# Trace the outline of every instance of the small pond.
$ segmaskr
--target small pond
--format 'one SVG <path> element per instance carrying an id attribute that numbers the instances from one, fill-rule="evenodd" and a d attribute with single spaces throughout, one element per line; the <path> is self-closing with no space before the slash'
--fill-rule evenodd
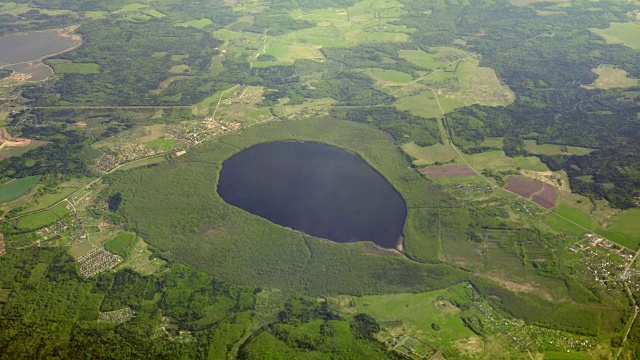
<path id="1" fill-rule="evenodd" d="M 407 213 L 406 204 L 400 195 L 385 178 L 357 155 L 337 147 L 325 144 L 300 142 L 276 142 L 256 145 L 241 151 L 224 161 L 219 180 L 217 191 L 226 202 L 278 224 L 298 230 L 311 235 L 339 242 L 371 241 L 382 247 L 395 248 L 402 237 L 402 230 Z"/>

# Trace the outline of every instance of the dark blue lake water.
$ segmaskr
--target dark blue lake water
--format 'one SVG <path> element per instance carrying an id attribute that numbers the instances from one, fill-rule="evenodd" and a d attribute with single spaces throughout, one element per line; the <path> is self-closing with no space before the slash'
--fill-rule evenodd
<path id="1" fill-rule="evenodd" d="M 243 150 L 224 161 L 217 189 L 224 201 L 275 223 L 301 231 L 311 235 L 339 242 L 371 241 L 382 247 L 395 248 L 402 237 L 402 230 L 407 213 L 406 204 L 397 191 L 376 171 L 358 156 L 335 146 L 315 143 L 289 142 L 262 143 Z"/>

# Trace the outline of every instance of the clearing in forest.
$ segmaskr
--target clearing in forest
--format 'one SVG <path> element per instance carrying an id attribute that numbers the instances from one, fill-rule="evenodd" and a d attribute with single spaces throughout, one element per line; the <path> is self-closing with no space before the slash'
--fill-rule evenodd
<path id="1" fill-rule="evenodd" d="M 408 334 L 413 337 L 440 345 L 448 345 L 457 340 L 474 336 L 473 332 L 466 327 L 461 319 L 461 310 L 454 305 L 459 296 L 465 298 L 465 284 L 459 284 L 446 289 L 414 294 L 399 294 L 377 295 L 357 297 L 350 297 L 343 299 L 330 299 L 341 303 L 344 312 L 365 313 L 378 318 L 386 328 L 389 335 L 396 336 L 402 334 Z"/>
<path id="2" fill-rule="evenodd" d="M 474 104 L 493 106 L 506 106 L 512 103 L 515 98 L 514 93 L 500 81 L 494 69 L 479 66 L 480 60 L 476 57 L 468 57 L 472 54 L 454 48 L 440 47 L 433 53 L 429 53 L 419 50 L 401 50 L 399 55 L 405 59 L 429 70 L 418 82 L 401 90 L 395 91 L 394 95 L 398 98 L 397 105 L 400 110 L 408 110 L 417 115 L 427 117 L 438 117 L 457 108 Z M 467 59 L 456 62 L 458 59 Z"/>
<path id="3" fill-rule="evenodd" d="M 582 147 L 564 145 L 550 144 L 537 144 L 536 140 L 524 140 L 525 150 L 529 153 L 537 155 L 579 155 L 577 156 L 587 155 L 593 151 L 594 149 Z"/>
<path id="4" fill-rule="evenodd" d="M 293 19 L 314 21 L 317 25 L 314 27 L 303 29 L 279 36 L 270 36 L 267 32 L 262 53 L 274 56 L 281 62 L 292 63 L 299 59 L 316 59 L 321 60 L 325 59 L 319 49 L 323 47 L 349 47 L 371 42 L 409 42 L 409 34 L 416 30 L 405 26 L 391 24 L 404 13 L 402 4 L 394 0 L 366 0 L 357 3 L 347 8 L 328 8 L 309 11 L 295 10 L 290 14 Z"/>
<path id="5" fill-rule="evenodd" d="M 633 22 L 627 22 L 623 23 L 611 23 L 610 28 L 603 29 L 591 28 L 590 30 L 594 33 L 602 37 L 610 44 L 621 44 L 634 49 L 640 49 L 640 24 Z"/>
<path id="6" fill-rule="evenodd" d="M 25 194 L 34 187 L 36 186 L 41 176 L 31 176 L 29 177 L 12 180 L 0 186 L 0 203 L 2 203 L 14 200 Z"/>
<path id="7" fill-rule="evenodd" d="M 431 146 L 423 147 L 412 142 L 402 145 L 402 150 L 413 158 L 413 164 L 419 166 L 436 164 L 436 162 L 443 163 L 448 163 L 457 158 L 459 156 L 451 144 L 444 145 L 439 143 Z"/>
<path id="8" fill-rule="evenodd" d="M 631 78 L 627 72 L 612 65 L 603 64 L 592 70 L 598 77 L 591 85 L 584 85 L 581 87 L 588 89 L 601 89 L 622 88 L 626 88 L 638 86 L 640 83 L 640 79 Z"/>
<path id="9" fill-rule="evenodd" d="M 509 157 L 501 150 L 496 150 L 470 155 L 464 154 L 463 156 L 471 167 L 479 171 L 485 169 L 489 169 L 497 171 L 504 170 L 513 170 L 522 169 L 536 171 L 549 171 L 548 167 L 536 156 L 527 156 Z"/>

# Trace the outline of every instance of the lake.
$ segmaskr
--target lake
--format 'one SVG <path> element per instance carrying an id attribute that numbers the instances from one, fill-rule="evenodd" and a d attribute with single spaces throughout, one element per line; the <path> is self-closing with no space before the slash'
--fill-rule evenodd
<path id="1" fill-rule="evenodd" d="M 402 230 L 407 213 L 406 204 L 400 195 L 385 178 L 357 155 L 337 147 L 325 144 L 301 142 L 277 142 L 254 145 L 232 156 L 223 162 L 217 190 L 224 201 L 280 225 L 292 228 L 314 236 L 340 242 L 371 241 L 382 247 L 394 249 L 402 238 Z"/>
<path id="2" fill-rule="evenodd" d="M 18 33 L 0 37 L 0 65 L 13 64 L 30 61 L 39 60 L 46 57 L 66 51 L 71 48 L 80 44 L 80 40 L 76 39 L 64 34 L 61 30 L 49 30 L 45 31 L 39 31 Z"/>
<path id="3" fill-rule="evenodd" d="M 37 61 L 38 62 L 25 62 L 11 65 L 4 67 L 4 69 L 13 71 L 19 73 L 26 74 L 30 75 L 27 81 L 35 82 L 39 81 L 43 81 L 49 78 L 54 72 L 52 68 L 46 65 L 41 62 Z"/>

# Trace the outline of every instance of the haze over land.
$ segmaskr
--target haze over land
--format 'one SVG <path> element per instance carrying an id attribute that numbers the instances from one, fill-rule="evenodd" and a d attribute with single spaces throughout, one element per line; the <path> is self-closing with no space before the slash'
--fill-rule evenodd
<path id="1" fill-rule="evenodd" d="M 34 2 L 0 2 L 0 359 L 74 358 L 297 359 L 640 359 L 640 326 L 637 301 L 640 291 L 640 53 L 640 3 L 636 1 L 528 1 L 300 0 L 296 2 L 249 0 L 106 2 L 57 0 Z"/>

